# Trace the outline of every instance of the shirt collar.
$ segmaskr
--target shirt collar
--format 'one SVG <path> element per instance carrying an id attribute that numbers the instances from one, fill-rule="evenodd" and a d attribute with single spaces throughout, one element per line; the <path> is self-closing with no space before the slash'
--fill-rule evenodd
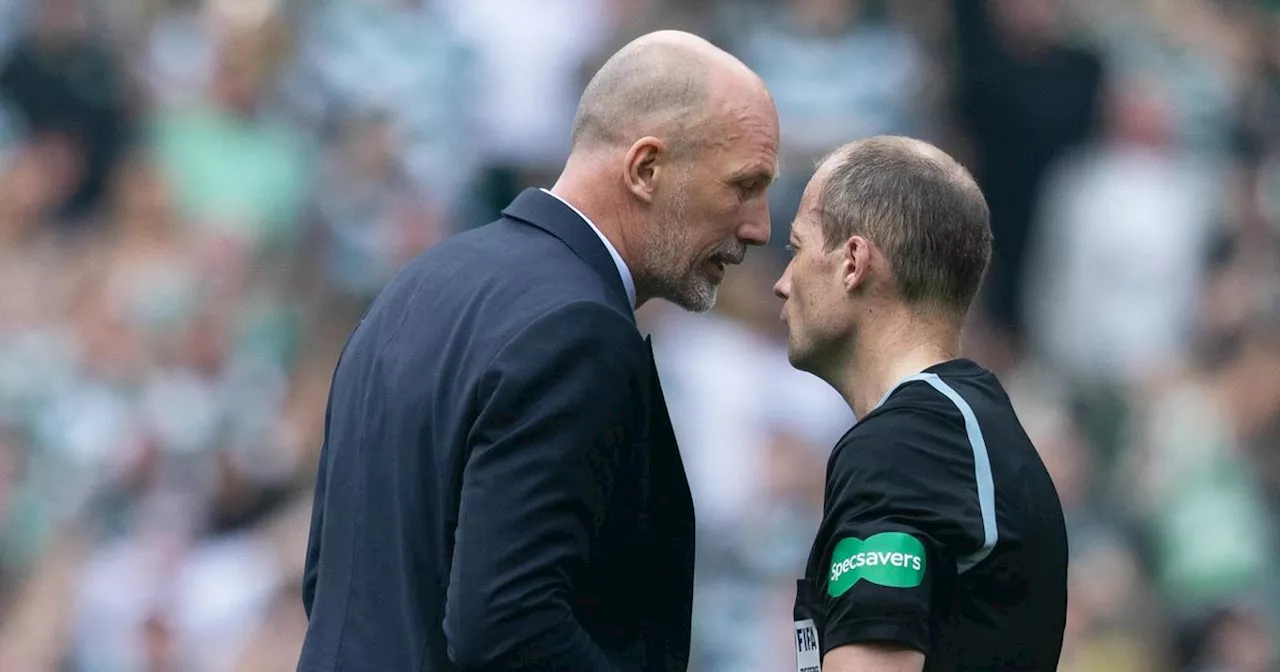
<path id="1" fill-rule="evenodd" d="M 629 269 L 614 246 L 593 222 L 575 206 L 543 187 L 541 191 L 556 198 L 570 208 L 586 222 L 599 238 L 606 248 L 614 262 L 622 281 L 632 308 L 636 309 L 637 297 L 633 278 Z"/>

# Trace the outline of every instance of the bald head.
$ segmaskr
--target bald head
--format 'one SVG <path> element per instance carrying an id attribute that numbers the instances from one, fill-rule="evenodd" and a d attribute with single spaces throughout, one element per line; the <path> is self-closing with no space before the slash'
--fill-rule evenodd
<path id="1" fill-rule="evenodd" d="M 625 261 L 635 281 L 638 304 L 649 298 L 663 298 L 690 310 L 709 310 L 726 267 L 742 261 L 747 246 L 767 244 L 770 228 L 766 191 L 777 172 L 778 113 L 764 83 L 744 64 L 700 37 L 677 31 L 660 31 L 638 38 L 611 56 L 586 86 L 573 126 L 573 149 L 551 192 L 573 204 L 594 221 Z"/>
<path id="2" fill-rule="evenodd" d="M 604 147 L 624 148 L 640 137 L 653 136 L 663 138 L 674 152 L 681 154 L 700 145 L 703 137 L 712 131 L 709 123 L 715 100 L 754 94 L 768 96 L 764 84 L 744 63 L 702 38 L 686 32 L 666 30 L 647 34 L 629 43 L 612 56 L 591 79 L 582 96 L 573 125 L 573 151 L 589 151 Z"/>
<path id="3" fill-rule="evenodd" d="M 919 140 L 895 136 L 880 136 L 850 143 L 838 149 L 821 162 L 815 181 L 821 184 L 818 200 L 825 245 L 830 251 L 854 236 L 864 236 L 887 255 L 902 301 L 928 310 L 962 318 L 975 296 L 990 260 L 992 240 L 987 203 L 980 189 L 966 169 L 939 148 Z"/>

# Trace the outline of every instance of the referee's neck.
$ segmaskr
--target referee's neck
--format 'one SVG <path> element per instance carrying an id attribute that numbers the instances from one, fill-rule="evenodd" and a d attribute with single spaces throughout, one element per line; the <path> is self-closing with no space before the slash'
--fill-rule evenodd
<path id="1" fill-rule="evenodd" d="M 937 364 L 952 360 L 959 356 L 959 329 L 940 321 L 916 317 L 883 322 L 878 329 L 861 329 L 852 360 L 842 373 L 837 387 L 857 417 L 861 418 L 872 411 L 886 393 L 906 377 L 919 373 Z"/>

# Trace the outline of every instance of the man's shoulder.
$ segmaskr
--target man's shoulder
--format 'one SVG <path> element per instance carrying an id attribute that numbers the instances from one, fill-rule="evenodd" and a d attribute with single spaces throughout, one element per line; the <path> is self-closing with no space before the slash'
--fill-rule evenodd
<path id="1" fill-rule="evenodd" d="M 911 482 L 919 486 L 929 483 L 929 489 L 942 488 L 954 483 L 972 484 L 975 466 L 972 431 L 973 411 L 964 398 L 974 396 L 965 379 L 926 373 L 898 385 L 884 401 L 846 433 L 834 448 L 829 462 L 828 477 L 834 483 L 853 481 Z"/>
<path id="2" fill-rule="evenodd" d="M 500 217 L 491 222 L 450 235 L 418 255 L 407 267 L 418 266 L 424 271 L 443 266 L 464 275 L 480 273 L 496 264 L 505 271 L 518 271 L 523 268 L 553 267 L 563 265 L 566 259 L 575 258 L 571 250 L 556 238 L 537 228 L 507 217 Z M 524 262 L 517 266 L 500 266 L 518 259 Z"/>
<path id="3" fill-rule="evenodd" d="M 954 404 L 927 383 L 913 381 L 900 387 L 883 403 L 858 421 L 836 444 L 835 453 L 849 453 L 843 460 L 879 460 L 883 452 L 894 451 L 896 445 L 919 446 L 923 444 L 954 443 L 957 438 L 955 430 L 963 427 L 963 417 Z"/>
<path id="4" fill-rule="evenodd" d="M 420 272 L 438 276 L 440 281 L 478 289 L 489 287 L 511 287 L 533 296 L 549 294 L 561 295 L 568 301 L 599 298 L 605 300 L 607 284 L 604 279 L 560 239 L 538 228 L 510 218 L 501 218 L 482 226 L 450 236 L 414 260 Z"/>
<path id="5" fill-rule="evenodd" d="M 411 260 L 388 282 L 370 306 L 356 331 L 357 349 L 382 352 L 391 342 L 404 345 L 395 351 L 410 356 L 449 356 L 481 366 L 519 335 L 572 334 L 576 328 L 586 337 L 605 339 L 636 330 L 633 316 L 610 301 L 603 280 L 557 239 L 534 228 L 507 220 L 498 220 L 487 225 L 451 236 Z"/>
<path id="6" fill-rule="evenodd" d="M 959 359 L 931 367 L 898 383 L 883 400 L 842 438 L 841 444 L 877 445 L 895 441 L 908 441 L 932 443 L 942 442 L 968 444 L 969 440 L 966 424 L 977 408 L 984 412 L 994 404 L 1007 401 L 993 374 L 969 360 Z"/>
<path id="7" fill-rule="evenodd" d="M 416 293 L 418 303 L 428 298 L 420 289 L 426 289 L 435 314 L 451 317 L 463 312 L 479 311 L 486 314 L 486 322 L 532 320 L 558 306 L 584 301 L 608 304 L 607 286 L 602 278 L 558 239 L 534 227 L 505 217 L 479 227 L 452 235 L 417 256 L 404 266 L 383 292 L 392 296 Z"/>

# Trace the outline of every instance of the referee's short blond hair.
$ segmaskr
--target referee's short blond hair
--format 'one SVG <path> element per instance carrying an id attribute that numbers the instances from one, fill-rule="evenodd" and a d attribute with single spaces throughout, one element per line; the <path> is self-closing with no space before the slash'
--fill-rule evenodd
<path id="1" fill-rule="evenodd" d="M 818 198 L 825 248 L 829 251 L 855 235 L 863 236 L 880 248 L 889 259 L 897 289 L 904 303 L 930 314 L 938 314 L 963 320 L 979 290 L 990 261 L 993 240 L 988 206 L 983 194 L 969 172 L 949 155 L 925 141 L 896 136 L 878 136 L 845 144 L 819 162 L 830 171 Z"/>

